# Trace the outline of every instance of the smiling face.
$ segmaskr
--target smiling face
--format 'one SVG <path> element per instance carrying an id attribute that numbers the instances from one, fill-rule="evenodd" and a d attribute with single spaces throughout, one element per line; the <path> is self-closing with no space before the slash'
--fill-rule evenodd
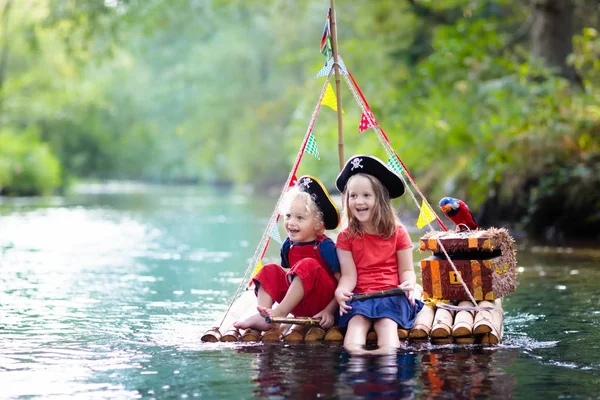
<path id="1" fill-rule="evenodd" d="M 301 196 L 297 196 L 291 203 L 289 208 L 284 216 L 284 225 L 289 237 L 292 242 L 309 242 L 316 239 L 323 223 L 317 218 L 316 212 L 311 212 L 307 206 L 307 200 Z"/>
<path id="2" fill-rule="evenodd" d="M 360 175 L 354 175 L 347 183 L 346 191 L 348 211 L 351 215 L 351 217 L 358 221 L 362 228 L 368 233 L 372 229 L 373 217 L 376 212 L 376 208 L 377 200 L 374 188 L 371 182 L 366 176 Z"/>

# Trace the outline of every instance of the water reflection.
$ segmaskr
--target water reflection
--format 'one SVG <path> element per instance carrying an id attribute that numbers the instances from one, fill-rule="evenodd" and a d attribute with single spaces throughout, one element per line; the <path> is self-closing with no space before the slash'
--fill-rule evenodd
<path id="1" fill-rule="evenodd" d="M 484 398 L 513 398 L 516 381 L 514 374 L 506 372 L 506 368 L 512 364 L 517 356 L 517 352 L 497 352 L 491 349 L 474 346 L 472 347 L 458 347 L 426 353 L 420 356 L 422 368 L 419 378 L 422 385 L 422 390 L 428 393 L 432 398 L 444 398 L 446 394 L 451 393 L 456 394 L 451 398 L 477 399 Z"/>
<path id="2" fill-rule="evenodd" d="M 253 354 L 251 367 L 255 384 L 254 395 L 261 398 L 371 398 L 408 399 L 425 395 L 429 398 L 477 399 L 484 398 L 513 398 L 516 382 L 515 374 L 509 371 L 518 355 L 517 351 L 497 351 L 476 346 L 466 347 L 451 346 L 424 350 L 422 345 L 410 346 L 393 355 L 375 356 L 352 356 L 341 348 L 322 345 L 297 345 L 293 346 L 266 345 L 262 346 L 244 346 L 236 349 L 237 354 Z"/>
<path id="3" fill-rule="evenodd" d="M 416 386 L 416 369 L 417 354 L 401 351 L 393 355 L 369 356 L 352 356 L 345 352 L 343 354 L 336 394 L 343 398 L 374 398 L 405 399 L 414 397 Z"/>

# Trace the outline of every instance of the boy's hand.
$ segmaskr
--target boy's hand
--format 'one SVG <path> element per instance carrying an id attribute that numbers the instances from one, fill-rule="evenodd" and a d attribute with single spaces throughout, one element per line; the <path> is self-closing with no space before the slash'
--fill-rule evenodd
<path id="1" fill-rule="evenodd" d="M 353 308 L 346 303 L 347 302 L 351 300 L 352 293 L 350 292 L 344 291 L 341 289 L 336 289 L 335 294 L 336 301 L 338 302 L 339 306 L 340 315 L 342 315 L 348 312 L 348 310 L 352 309 Z"/>
<path id="2" fill-rule="evenodd" d="M 316 319 L 320 317 L 320 324 L 322 328 L 326 329 L 332 326 L 333 326 L 335 320 L 334 317 L 333 313 L 328 311 L 329 310 L 325 309 L 320 312 L 312 317 Z"/>
<path id="3" fill-rule="evenodd" d="M 408 281 L 406 281 L 399 285 L 399 286 L 403 291 L 405 295 L 409 301 L 409 302 L 413 307 L 415 304 L 415 293 L 414 295 L 415 286 L 414 282 Z"/>

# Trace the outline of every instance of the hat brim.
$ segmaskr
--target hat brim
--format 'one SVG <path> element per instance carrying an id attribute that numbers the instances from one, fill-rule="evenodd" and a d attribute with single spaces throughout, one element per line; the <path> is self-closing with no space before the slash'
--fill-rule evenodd
<path id="1" fill-rule="evenodd" d="M 391 199 L 402 196 L 405 192 L 405 187 L 401 178 L 379 159 L 373 156 L 365 155 L 355 155 L 349 159 L 336 179 L 336 186 L 341 193 L 345 191 L 348 180 L 354 175 L 361 173 L 371 175 L 378 179 L 388 191 Z"/>
<path id="2" fill-rule="evenodd" d="M 340 221 L 340 214 L 337 207 L 329 195 L 328 192 L 322 183 L 316 178 L 310 175 L 306 175 L 299 178 L 296 183 L 299 189 L 312 195 L 314 195 L 315 203 L 322 213 L 324 225 L 326 230 L 332 230 L 338 228 Z"/>

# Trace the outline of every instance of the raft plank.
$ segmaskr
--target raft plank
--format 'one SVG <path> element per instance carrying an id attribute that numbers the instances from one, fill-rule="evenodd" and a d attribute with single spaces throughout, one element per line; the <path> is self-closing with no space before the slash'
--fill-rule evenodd
<path id="1" fill-rule="evenodd" d="M 260 331 L 255 329 L 247 329 L 242 336 L 241 339 L 242 342 L 256 342 L 261 341 L 262 337 L 262 335 Z"/>
<path id="2" fill-rule="evenodd" d="M 344 340 L 344 336 L 338 326 L 333 326 L 327 331 L 325 336 L 324 339 L 326 342 L 331 343 L 341 342 Z"/>
<path id="3" fill-rule="evenodd" d="M 214 327 L 212 328 L 206 332 L 204 334 L 201 338 L 202 343 L 203 342 L 219 342 L 220 338 L 221 338 L 221 334 L 218 327 Z"/>
<path id="4" fill-rule="evenodd" d="M 238 329 L 234 328 L 232 328 L 223 334 L 220 339 L 221 342 L 237 342 L 241 340 L 241 335 Z"/>
<path id="5" fill-rule="evenodd" d="M 272 328 L 267 331 L 263 332 L 262 337 L 262 341 L 266 343 L 269 343 L 278 342 L 281 340 L 282 336 L 280 329 L 276 328 Z"/>
<path id="6" fill-rule="evenodd" d="M 288 331 L 287 333 L 283 335 L 283 341 L 286 343 L 303 343 L 305 335 L 309 328 L 308 326 L 304 325 L 293 325 Z"/>
<path id="7" fill-rule="evenodd" d="M 434 319 L 434 323 L 432 329 L 430 333 L 430 337 L 435 338 L 444 338 L 450 336 L 454 317 L 454 313 L 452 311 L 440 308 L 437 308 L 435 314 Z"/>
<path id="8" fill-rule="evenodd" d="M 304 338 L 305 343 L 306 342 L 318 342 L 323 341 L 324 337 L 325 339 L 326 334 L 325 330 L 319 326 L 314 326 L 309 329 Z"/>
<path id="9" fill-rule="evenodd" d="M 465 310 L 462 310 L 457 312 L 454 319 L 454 323 L 452 329 L 452 336 L 457 337 L 465 337 L 469 336 L 473 334 L 474 312 Z M 462 301 L 457 305 L 460 307 L 471 307 L 472 303 L 469 301 Z"/>
<path id="10" fill-rule="evenodd" d="M 415 322 L 409 333 L 409 339 L 424 339 L 428 338 L 430 333 L 434 318 L 435 312 L 433 307 L 429 305 L 425 305 L 417 315 Z"/>

